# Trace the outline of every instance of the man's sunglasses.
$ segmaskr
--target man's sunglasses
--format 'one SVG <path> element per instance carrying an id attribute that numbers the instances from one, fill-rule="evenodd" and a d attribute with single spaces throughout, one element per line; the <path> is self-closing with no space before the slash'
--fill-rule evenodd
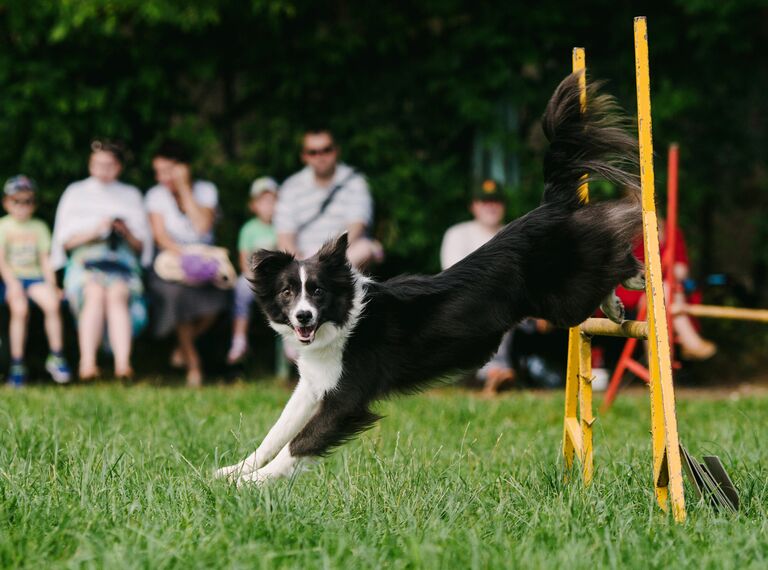
<path id="1" fill-rule="evenodd" d="M 27 206 L 34 205 L 35 201 L 33 198 L 24 199 L 12 198 L 11 199 L 11 203 L 12 203 L 16 205 L 22 205 Z"/>
<path id="2" fill-rule="evenodd" d="M 304 149 L 303 152 L 306 155 L 312 157 L 316 156 L 329 154 L 334 152 L 335 148 L 332 144 L 322 148 L 316 149 Z"/>

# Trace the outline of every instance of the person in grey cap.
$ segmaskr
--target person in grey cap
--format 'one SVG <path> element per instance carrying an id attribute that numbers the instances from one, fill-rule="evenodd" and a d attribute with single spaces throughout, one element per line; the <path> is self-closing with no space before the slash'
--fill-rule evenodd
<path id="1" fill-rule="evenodd" d="M 238 242 L 239 260 L 241 271 L 235 289 L 234 313 L 232 343 L 227 358 L 230 365 L 242 360 L 247 351 L 247 332 L 251 305 L 253 301 L 253 294 L 248 280 L 251 276 L 250 260 L 254 252 L 259 249 L 275 249 L 277 242 L 276 232 L 272 225 L 272 217 L 274 211 L 278 186 L 274 179 L 267 177 L 261 177 L 252 182 L 248 207 L 253 216 L 240 230 Z"/>

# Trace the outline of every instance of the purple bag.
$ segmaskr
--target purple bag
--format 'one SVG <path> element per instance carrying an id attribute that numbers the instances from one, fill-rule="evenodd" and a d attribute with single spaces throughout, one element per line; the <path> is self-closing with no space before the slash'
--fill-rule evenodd
<path id="1" fill-rule="evenodd" d="M 216 279 L 219 271 L 219 262 L 214 258 L 192 253 L 181 254 L 181 268 L 184 274 L 185 281 L 191 284 L 202 284 L 212 282 Z"/>

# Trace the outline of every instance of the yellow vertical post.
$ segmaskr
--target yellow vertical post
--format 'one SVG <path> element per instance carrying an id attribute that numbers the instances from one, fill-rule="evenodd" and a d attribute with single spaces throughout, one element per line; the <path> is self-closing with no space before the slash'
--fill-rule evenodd
<path id="1" fill-rule="evenodd" d="M 563 451 L 565 466 L 568 471 L 573 467 L 574 455 L 578 454 L 580 459 L 582 453 L 581 436 L 578 420 L 579 372 L 580 348 L 580 340 L 581 332 L 578 327 L 572 327 L 569 331 L 568 343 L 565 396 L 565 405 L 563 439 Z"/>
<path id="2" fill-rule="evenodd" d="M 566 373 L 565 407 L 563 437 L 563 452 L 566 469 L 572 469 L 574 456 L 577 455 L 583 466 L 583 480 L 586 485 L 590 484 L 593 472 L 592 449 L 592 425 L 594 421 L 592 413 L 591 364 L 591 342 L 576 326 L 569 330 L 568 353 L 568 361 Z M 582 72 L 580 79 L 580 99 L 582 111 L 586 108 L 587 102 L 585 66 L 585 50 L 581 48 L 573 48 L 572 65 L 573 72 Z M 589 200 L 588 185 L 585 181 L 579 188 L 580 198 L 585 202 Z"/>
<path id="3" fill-rule="evenodd" d="M 654 486 L 657 500 L 662 509 L 667 510 L 671 502 L 673 516 L 676 521 L 683 522 L 686 516 L 677 428 L 669 341 L 658 239 L 658 224 L 655 205 L 653 159 L 647 30 L 645 17 L 637 17 L 634 22 L 635 57 L 638 111 L 638 121 L 644 245 L 646 264 L 646 290 L 648 313 L 648 327 L 651 411 Z"/>
<path id="4" fill-rule="evenodd" d="M 593 474 L 592 429 L 595 420 L 592 407 L 592 380 L 591 357 L 591 338 L 582 332 L 579 347 L 579 393 L 580 423 L 582 439 L 582 472 L 584 485 L 590 485 Z"/>

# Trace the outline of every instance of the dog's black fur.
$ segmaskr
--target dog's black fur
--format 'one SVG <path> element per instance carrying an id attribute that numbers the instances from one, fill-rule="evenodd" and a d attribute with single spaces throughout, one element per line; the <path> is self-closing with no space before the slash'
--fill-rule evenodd
<path id="1" fill-rule="evenodd" d="M 339 327 L 353 325 L 342 352 L 343 371 L 333 389 L 324 394 L 319 410 L 289 445 L 292 456 L 319 456 L 368 427 L 380 417 L 369 410 L 370 402 L 396 392 L 411 392 L 452 371 L 472 369 L 483 365 L 498 347 L 502 335 L 524 317 L 537 317 L 562 327 L 575 326 L 590 316 L 619 283 L 637 276 L 642 267 L 631 253 L 633 240 L 642 229 L 636 177 L 625 169 L 636 157 L 636 142 L 623 128 L 612 99 L 589 87 L 589 104 L 583 113 L 580 107 L 578 74 L 564 79 L 550 100 L 542 121 L 550 146 L 544 162 L 545 191 L 542 206 L 505 226 L 496 237 L 454 266 L 434 276 L 402 276 L 383 282 L 364 281 L 364 308 L 354 324 L 349 322 L 357 276 L 345 262 L 346 235 L 327 245 L 314 257 L 301 263 L 287 253 L 260 251 L 254 257 L 254 288 L 258 302 L 271 322 L 290 325 L 286 311 L 295 295 L 300 263 L 309 276 L 308 289 L 323 321 Z M 610 179 L 630 189 L 630 196 L 620 200 L 586 204 L 579 198 L 579 188 L 587 176 Z"/>

